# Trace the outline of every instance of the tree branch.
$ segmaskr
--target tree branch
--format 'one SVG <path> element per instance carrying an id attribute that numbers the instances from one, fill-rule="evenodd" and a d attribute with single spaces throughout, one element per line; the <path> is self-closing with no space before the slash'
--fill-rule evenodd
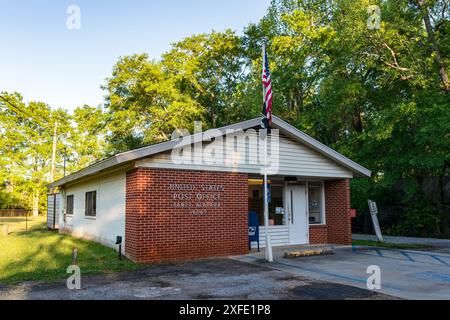
<path id="1" fill-rule="evenodd" d="M 446 93 L 450 93 L 450 87 L 449 78 L 440 52 L 437 43 L 431 23 L 429 9 L 427 4 L 425 0 L 416 0 L 417 5 L 422 15 L 425 25 L 427 33 L 428 41 L 431 48 L 432 53 L 434 53 L 435 60 L 438 65 L 439 71 L 439 76 L 441 80 L 443 89 Z"/>

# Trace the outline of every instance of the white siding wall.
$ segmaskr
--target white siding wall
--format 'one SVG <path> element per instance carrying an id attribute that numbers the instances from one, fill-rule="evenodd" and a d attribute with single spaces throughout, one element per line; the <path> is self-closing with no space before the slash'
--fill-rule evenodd
<path id="1" fill-rule="evenodd" d="M 278 175 L 327 178 L 353 178 L 352 172 L 306 146 L 296 142 L 285 136 L 280 136 L 279 167 Z M 245 159 L 245 163 L 233 166 L 215 164 L 211 165 L 181 164 L 172 163 L 171 152 L 161 154 L 136 162 L 136 167 L 159 168 L 196 170 L 250 173 L 253 174 L 260 174 L 261 166 L 257 164 L 251 164 L 249 160 L 249 154 L 258 154 L 257 148 L 251 148 L 244 144 L 240 144 L 236 147 L 239 152 L 236 153 L 238 158 Z M 224 154 L 233 152 L 227 148 L 224 141 Z M 246 148 L 250 150 L 245 152 Z"/>
<path id="2" fill-rule="evenodd" d="M 126 173 L 120 173 L 83 182 L 65 189 L 64 196 L 74 195 L 74 213 L 73 217 L 67 217 L 65 227 L 75 236 L 93 240 L 114 248 L 117 236 L 122 236 L 125 243 L 125 207 L 126 185 Z M 97 191 L 97 216 L 94 218 L 85 216 L 85 192 Z"/>
<path id="3" fill-rule="evenodd" d="M 59 229 L 59 220 L 61 215 L 62 209 L 62 198 L 61 194 L 56 194 L 55 198 L 55 194 L 48 194 L 47 197 L 47 227 L 52 230 L 55 230 Z M 53 222 L 54 214 L 55 216 L 55 225 Z M 55 204 L 55 200 L 56 198 L 56 203 Z"/>

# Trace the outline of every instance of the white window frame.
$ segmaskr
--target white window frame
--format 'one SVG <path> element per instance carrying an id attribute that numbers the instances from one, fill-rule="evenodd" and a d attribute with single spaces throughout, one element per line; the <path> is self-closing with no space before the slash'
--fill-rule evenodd
<path id="1" fill-rule="evenodd" d="M 90 189 L 89 191 L 85 191 L 84 194 L 84 209 L 83 207 L 84 213 L 84 219 L 91 220 L 96 220 L 98 216 L 98 203 L 99 193 L 98 189 Z M 86 215 L 86 193 L 96 192 L 96 207 L 95 216 L 92 216 Z"/>
<path id="2" fill-rule="evenodd" d="M 308 181 L 306 182 L 307 190 L 307 205 L 308 219 L 308 223 L 310 227 L 319 226 L 325 226 L 327 225 L 326 218 L 325 193 L 325 183 L 324 181 L 320 181 L 321 185 L 320 187 L 321 193 L 320 197 L 321 207 L 321 223 L 319 224 L 313 224 L 309 223 L 309 183 L 311 182 L 315 182 L 317 183 L 319 181 Z"/>
<path id="3" fill-rule="evenodd" d="M 75 195 L 73 194 L 69 194 L 65 196 L 66 210 L 66 216 L 69 217 L 73 217 L 75 214 Z M 72 214 L 68 214 L 68 197 L 72 197 L 73 198 L 72 207 Z"/>

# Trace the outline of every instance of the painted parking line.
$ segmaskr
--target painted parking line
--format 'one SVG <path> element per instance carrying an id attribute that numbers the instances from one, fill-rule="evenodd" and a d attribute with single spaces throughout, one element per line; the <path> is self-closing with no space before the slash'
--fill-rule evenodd
<path id="1" fill-rule="evenodd" d="M 403 251 L 399 251 L 400 253 L 401 254 L 405 257 L 410 261 L 412 262 L 416 262 L 408 253 Z"/>
<path id="2" fill-rule="evenodd" d="M 441 254 L 437 254 L 429 252 L 412 251 L 410 250 L 402 250 L 404 251 L 412 254 L 424 256 L 429 256 L 431 255 L 439 257 L 445 259 L 450 259 L 450 255 Z"/>
<path id="3" fill-rule="evenodd" d="M 382 251 L 379 249 L 375 249 L 375 252 L 379 255 L 377 256 L 383 257 Z"/>
<path id="4" fill-rule="evenodd" d="M 387 259 L 406 261 L 422 263 L 427 263 L 438 264 L 435 262 L 439 262 L 439 264 L 450 267 L 450 256 L 412 251 L 398 250 L 391 249 L 387 250 L 386 249 L 370 248 L 370 249 L 363 247 L 356 247 L 352 248 L 352 252 L 356 254 L 361 254 L 380 257 Z M 423 260 L 418 260 L 419 256 Z M 376 255 L 372 253 L 375 251 Z M 396 256 L 395 254 L 399 254 Z"/>
<path id="5" fill-rule="evenodd" d="M 292 268 L 310 272 L 322 275 L 330 276 L 331 277 L 350 281 L 360 283 L 367 284 L 367 278 L 359 278 L 341 274 L 314 269 L 305 267 L 301 267 L 296 265 L 289 264 L 282 262 L 274 262 L 278 265 L 286 266 Z M 404 289 L 397 287 L 389 285 L 383 285 L 383 287 L 393 290 L 400 291 L 405 291 Z"/>
<path id="6" fill-rule="evenodd" d="M 417 279 L 428 281 L 431 281 L 445 283 L 450 283 L 450 275 L 448 274 L 444 274 L 430 271 L 426 271 L 426 272 L 417 273 L 410 275 L 413 277 Z"/>
<path id="7" fill-rule="evenodd" d="M 319 270 L 315 268 L 310 268 L 302 266 L 295 265 L 278 261 L 276 261 L 268 267 L 275 265 L 281 266 L 279 269 L 286 271 L 286 267 L 291 269 L 304 271 L 319 275 L 326 276 L 337 279 L 350 281 L 356 283 L 363 284 L 367 284 L 367 278 L 360 278 L 346 275 L 337 273 Z M 402 292 L 407 291 L 399 287 L 388 285 L 383 285 L 383 287 L 393 290 Z M 260 261 L 260 259 L 253 257 L 244 257 L 246 261 L 252 263 L 256 263 Z"/>
<path id="8" fill-rule="evenodd" d="M 430 255 L 430 257 L 437 261 L 442 262 L 440 263 L 447 265 L 445 266 L 450 266 L 447 262 L 443 260 L 438 256 L 434 255 Z"/>
<path id="9" fill-rule="evenodd" d="M 369 251 L 354 251 L 355 254 L 364 255 L 383 258 L 383 259 L 398 260 L 405 261 L 411 259 L 405 259 L 405 256 L 401 254 L 397 251 L 387 251 L 383 254 L 381 250 L 379 249 L 372 249 Z"/>
<path id="10" fill-rule="evenodd" d="M 397 251 L 398 256 L 397 260 L 388 256 L 390 250 L 382 251 L 382 258 L 374 251 L 369 254 L 362 254 L 351 258 L 351 249 L 343 252 L 341 247 L 341 259 L 332 259 L 328 262 L 325 258 L 316 260 L 286 260 L 282 258 L 276 259 L 274 263 L 268 264 L 262 257 L 252 256 L 239 257 L 237 260 L 267 267 L 300 276 L 326 282 L 332 282 L 367 289 L 366 285 L 368 277 L 364 273 L 366 265 L 379 265 L 382 269 L 382 289 L 373 291 L 408 299 L 448 299 L 450 295 L 450 272 L 446 265 L 430 257 L 435 256 L 439 259 L 446 259 L 450 257 L 446 255 L 427 253 L 418 253 L 418 257 L 414 256 L 415 252 L 400 250 L 404 253 Z M 426 259 L 433 262 L 424 263 L 416 260 L 417 258 Z M 396 261 L 402 258 L 404 262 L 400 266 Z M 336 268 L 329 266 L 333 263 L 337 263 Z M 340 255 L 337 249 L 335 254 Z"/>

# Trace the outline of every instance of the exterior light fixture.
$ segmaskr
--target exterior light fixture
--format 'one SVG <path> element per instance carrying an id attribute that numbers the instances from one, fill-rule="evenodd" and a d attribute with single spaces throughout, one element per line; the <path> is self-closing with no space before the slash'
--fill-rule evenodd
<path id="1" fill-rule="evenodd" d="M 122 260 L 122 238 L 121 236 L 117 236 L 116 241 L 116 243 L 115 244 L 119 246 L 118 254 L 119 260 Z"/>

